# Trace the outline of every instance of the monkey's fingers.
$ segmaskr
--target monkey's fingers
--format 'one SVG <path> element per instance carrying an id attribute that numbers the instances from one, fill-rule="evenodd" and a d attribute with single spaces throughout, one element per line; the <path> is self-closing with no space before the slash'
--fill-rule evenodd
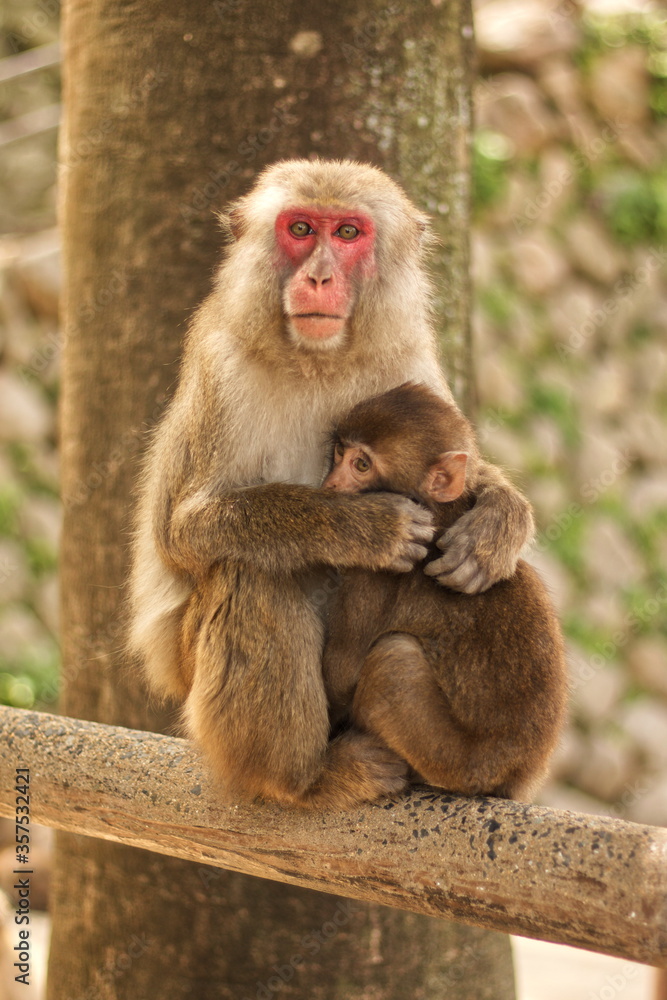
<path id="1" fill-rule="evenodd" d="M 443 557 L 431 563 L 430 575 L 436 575 L 440 582 L 454 589 L 470 593 L 483 592 L 499 581 L 509 579 L 515 573 L 519 554 L 501 507 L 486 511 L 478 505 L 462 516 L 436 543 L 443 552 Z M 531 525 L 529 509 L 526 533 Z"/>
<path id="2" fill-rule="evenodd" d="M 388 532 L 386 528 L 382 537 L 382 548 L 376 547 L 368 564 L 370 568 L 386 570 L 393 572 L 408 572 L 427 555 L 427 547 L 433 540 L 435 533 L 431 512 L 408 498 L 396 494 L 382 493 L 368 498 L 386 510 L 389 505 L 397 519 Z"/>
<path id="3" fill-rule="evenodd" d="M 402 573 L 411 571 L 415 565 L 427 557 L 428 551 L 427 547 L 415 544 L 406 544 L 401 554 L 397 555 L 393 562 L 387 567 L 390 571 Z"/>
<path id="4" fill-rule="evenodd" d="M 402 503 L 404 518 L 405 536 L 394 559 L 388 568 L 392 571 L 399 572 L 408 572 L 419 562 L 426 558 L 428 551 L 427 546 L 432 542 L 435 532 L 431 512 L 410 500 L 402 498 Z"/>
<path id="5" fill-rule="evenodd" d="M 409 526 L 409 531 L 412 539 L 415 543 L 425 545 L 430 545 L 434 538 L 435 530 L 431 523 L 414 522 Z"/>
<path id="6" fill-rule="evenodd" d="M 427 564 L 424 568 L 425 574 L 436 579 L 442 585 L 467 594 L 474 594 L 482 592 L 487 589 L 493 582 L 481 569 L 474 555 L 470 555 L 463 562 L 451 569 L 447 565 L 444 556 Z"/>
<path id="7" fill-rule="evenodd" d="M 434 538 L 435 530 L 432 513 L 428 510 L 410 499 L 401 497 L 400 502 L 407 525 L 407 532 L 411 540 L 418 543 L 430 544 Z"/>
<path id="8" fill-rule="evenodd" d="M 455 590 L 471 594 L 482 592 L 492 585 L 494 579 L 475 551 L 475 539 L 469 532 L 460 529 L 460 522 L 438 539 L 436 545 L 444 550 L 443 555 L 437 559 L 430 562 L 424 569 L 426 575 L 434 577 L 443 585 Z"/>

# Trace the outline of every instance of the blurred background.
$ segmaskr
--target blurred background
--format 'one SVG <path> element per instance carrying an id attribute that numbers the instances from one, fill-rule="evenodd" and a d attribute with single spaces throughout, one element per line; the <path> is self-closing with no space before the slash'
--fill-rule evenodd
<path id="1" fill-rule="evenodd" d="M 504 466 L 535 505 L 539 531 L 533 555 L 559 606 L 569 643 L 572 681 L 572 718 L 540 803 L 667 826 L 667 104 L 667 15 L 662 3 L 636 0 L 479 0 L 475 6 L 479 60 L 475 99 L 473 268 L 475 346 L 479 435 L 486 456 Z M 0 65 L 0 703 L 54 710 L 58 686 L 57 558 L 59 525 L 57 438 L 59 253 L 56 223 L 56 150 L 59 107 L 58 1 L 4 0 L 0 14 L 0 58 L 17 57 Z M 634 998 L 638 980 L 628 977 L 623 997 Z"/>
<path id="2" fill-rule="evenodd" d="M 473 235 L 474 321 L 481 438 L 488 456 L 512 471 L 535 505 L 540 530 L 534 559 L 548 581 L 560 609 L 569 641 L 572 683 L 572 720 L 543 801 L 554 806 L 609 813 L 636 821 L 667 825 L 667 160 L 667 17 L 664 6 L 636 2 L 524 3 L 496 0 L 477 9 L 477 34 L 480 57 L 475 148 L 475 222 Z"/>

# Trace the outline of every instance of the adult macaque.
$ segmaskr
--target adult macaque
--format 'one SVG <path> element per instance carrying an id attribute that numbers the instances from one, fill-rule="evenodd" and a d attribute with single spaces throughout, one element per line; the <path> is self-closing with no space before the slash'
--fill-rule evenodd
<path id="1" fill-rule="evenodd" d="M 543 584 L 529 564 L 519 560 L 515 575 L 478 595 L 464 595 L 438 585 L 417 567 L 409 574 L 374 573 L 359 569 L 347 572 L 332 606 L 323 669 L 334 717 L 350 713 L 351 725 L 376 736 L 404 759 L 421 779 L 452 792 L 527 798 L 545 774 L 565 716 L 567 677 L 560 627 Z M 459 411 L 423 386 L 406 384 L 357 405 L 336 429 L 333 467 L 323 487 L 348 493 L 382 490 L 405 494 L 432 510 L 438 530 L 450 529 L 474 504 L 480 462 L 471 426 Z"/>
<path id="2" fill-rule="evenodd" d="M 397 495 L 348 496 L 318 488 L 326 471 L 331 427 L 356 402 L 410 379 L 425 383 L 446 401 L 452 398 L 438 364 L 431 314 L 430 288 L 422 260 L 427 222 L 395 184 L 377 168 L 349 162 L 285 161 L 265 171 L 251 193 L 232 206 L 223 220 L 231 243 L 212 292 L 195 316 L 187 339 L 178 390 L 150 448 L 139 504 L 130 597 L 133 612 L 130 645 L 143 659 L 150 688 L 159 695 L 185 701 L 184 719 L 230 794 L 259 795 L 306 805 L 345 805 L 395 790 L 402 785 L 403 764 L 368 734 L 350 733 L 331 744 L 321 665 L 323 626 L 313 594 L 319 572 L 333 566 L 405 572 L 424 557 L 433 533 L 429 512 Z M 438 543 L 444 554 L 429 567 L 442 583 L 471 593 L 513 573 L 519 552 L 533 530 L 529 506 L 494 467 L 480 469 L 476 504 Z"/>

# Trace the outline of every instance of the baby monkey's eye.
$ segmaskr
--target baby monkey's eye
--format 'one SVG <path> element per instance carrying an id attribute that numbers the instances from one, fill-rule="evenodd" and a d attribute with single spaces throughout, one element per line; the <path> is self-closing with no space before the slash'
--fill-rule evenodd
<path id="1" fill-rule="evenodd" d="M 357 457 L 352 463 L 355 470 L 361 473 L 367 473 L 370 469 L 370 462 L 366 459 L 362 457 Z"/>
<path id="2" fill-rule="evenodd" d="M 342 458 L 344 454 L 345 449 L 343 443 L 339 441 L 335 445 L 334 452 L 337 457 Z"/>

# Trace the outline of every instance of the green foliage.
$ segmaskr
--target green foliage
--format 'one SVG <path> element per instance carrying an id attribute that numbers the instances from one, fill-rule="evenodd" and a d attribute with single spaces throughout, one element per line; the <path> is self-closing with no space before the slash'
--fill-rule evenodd
<path id="1" fill-rule="evenodd" d="M 610 50 L 629 45 L 637 45 L 647 50 L 647 70 L 651 77 L 649 105 L 655 117 L 659 119 L 667 117 L 667 19 L 658 10 L 647 12 L 631 12 L 624 15 L 600 15 L 588 10 L 582 19 L 583 43 L 576 55 L 576 62 L 585 71 L 590 71 L 597 58 Z"/>
<path id="2" fill-rule="evenodd" d="M 600 188 L 602 207 L 608 225 L 619 241 L 628 245 L 645 244 L 664 246 L 667 242 L 667 175 L 664 171 L 650 174 L 627 170 L 618 172 L 602 181 Z"/>
<path id="3" fill-rule="evenodd" d="M 25 547 L 28 558 L 31 571 L 34 576 L 38 578 L 48 573 L 55 572 L 58 563 L 57 554 L 49 542 L 39 538 L 29 538 L 25 540 Z"/>
<path id="4" fill-rule="evenodd" d="M 625 599 L 628 610 L 628 624 L 633 634 L 650 634 L 658 631 L 667 632 L 667 601 L 665 597 L 667 593 L 667 575 L 663 572 L 655 574 L 652 581 L 634 586 L 625 592 Z"/>
<path id="5" fill-rule="evenodd" d="M 472 162 L 472 180 L 473 204 L 476 210 L 486 208 L 498 202 L 504 197 L 507 187 L 507 172 L 505 164 L 512 156 L 513 151 L 508 139 L 498 133 L 488 130 L 481 130 L 474 136 Z"/>
<path id="6" fill-rule="evenodd" d="M 11 484 L 3 484 L 0 488 L 0 536 L 15 536 L 18 530 L 18 512 L 21 501 L 21 494 L 17 487 Z"/>
<path id="7" fill-rule="evenodd" d="M 568 447 L 575 448 L 580 442 L 580 424 L 579 415 L 571 392 L 559 385 L 551 385 L 535 381 L 530 387 L 530 393 L 528 413 L 540 413 L 551 418 L 563 432 L 565 442 Z"/>
<path id="8" fill-rule="evenodd" d="M 53 642 L 47 645 L 32 648 L 23 655 L 11 660 L 0 656 L 0 704 L 23 708 L 30 708 L 39 703 L 45 706 L 53 704 L 58 691 L 59 657 L 57 645 Z"/>
<path id="9" fill-rule="evenodd" d="M 478 296 L 481 305 L 488 318 L 496 325 L 500 327 L 506 327 L 511 323 L 513 316 L 513 304 L 515 296 L 513 291 L 504 284 L 500 283 L 495 283 L 480 290 Z"/>
<path id="10" fill-rule="evenodd" d="M 644 12 L 637 11 L 620 14 L 604 15 L 587 10 L 582 19 L 583 43 L 577 55 L 577 61 L 584 69 L 588 69 L 599 55 L 611 49 L 618 49 L 628 45 L 638 45 L 648 49 L 648 58 L 649 71 L 656 76 L 664 76 L 665 58 L 667 51 L 667 21 L 662 13 L 657 10 Z"/>
<path id="11" fill-rule="evenodd" d="M 576 504 L 571 509 L 567 509 L 559 514 L 550 524 L 546 525 L 542 535 L 547 548 L 570 572 L 575 580 L 581 584 L 585 584 L 585 564 L 583 554 L 583 544 L 587 521 L 585 511 Z"/>
<path id="12" fill-rule="evenodd" d="M 565 634 L 583 650 L 591 654 L 599 652 L 609 640 L 609 635 L 603 630 L 592 625 L 587 617 L 576 612 L 566 614 L 563 620 L 563 627 Z"/>
<path id="13" fill-rule="evenodd" d="M 641 552 L 650 570 L 654 573 L 659 575 L 662 567 L 662 545 L 667 534 L 667 501 L 664 507 L 655 511 L 650 515 L 637 521 L 632 521 L 629 525 L 629 530 Z"/>
<path id="14" fill-rule="evenodd" d="M 628 339 L 628 344 L 633 347 L 639 346 L 645 343 L 650 343 L 654 334 L 654 332 L 650 325 L 645 320 L 640 320 L 631 328 Z"/>
<path id="15" fill-rule="evenodd" d="M 23 537 L 20 529 L 19 514 L 24 495 L 18 487 L 12 484 L 7 484 L 0 488 L 0 536 L 10 537 L 19 541 L 27 555 L 32 574 L 37 578 L 47 573 L 54 572 L 57 568 L 57 554 L 50 543 L 40 538 L 29 538 Z"/>
<path id="16" fill-rule="evenodd" d="M 22 484 L 26 490 L 35 493 L 40 493 L 50 497 L 58 498 L 58 490 L 41 469 L 42 457 L 36 453 L 34 448 L 24 443 L 14 441 L 9 443 L 7 449 L 11 463 L 18 474 Z"/>
<path id="17" fill-rule="evenodd" d="M 667 117 L 667 82 L 662 78 L 657 80 L 652 81 L 650 88 L 649 104 L 656 118 L 663 118 Z"/>
<path id="18" fill-rule="evenodd" d="M 22 673 L 7 672 L 0 672 L 0 703 L 19 708 L 31 708 L 35 702 L 35 686 L 31 677 Z"/>

